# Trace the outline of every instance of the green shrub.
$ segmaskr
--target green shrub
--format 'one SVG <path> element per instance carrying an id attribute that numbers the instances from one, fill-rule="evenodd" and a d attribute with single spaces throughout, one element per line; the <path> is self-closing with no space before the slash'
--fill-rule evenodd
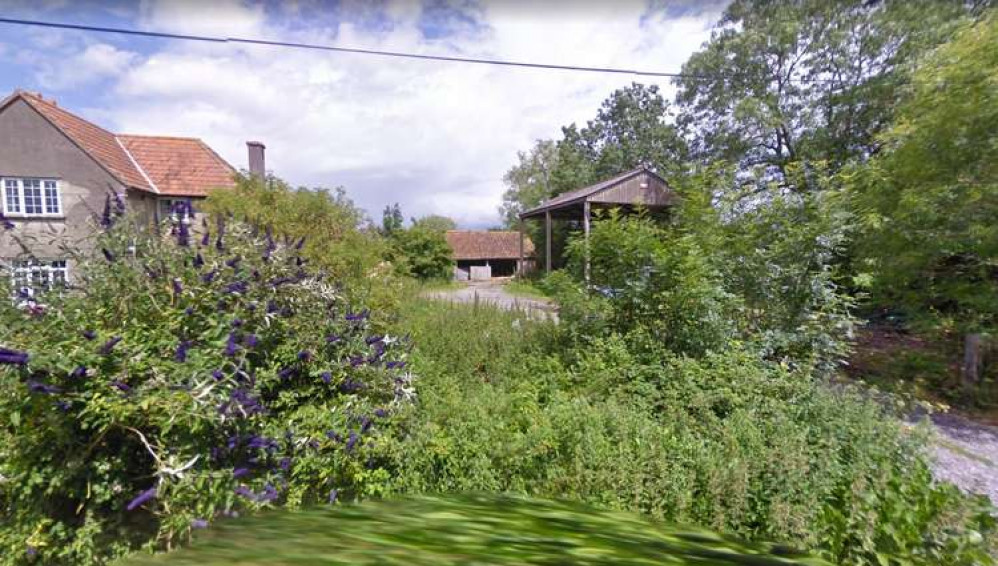
<path id="1" fill-rule="evenodd" d="M 80 267 L 77 291 L 49 295 L 27 310 L 7 305 L 0 307 L 0 345 L 29 355 L 27 363 L 0 365 L 0 563 L 95 564 L 138 547 L 170 548 L 194 529 L 218 518 L 275 506 L 298 506 L 331 498 L 351 499 L 383 493 L 389 481 L 378 453 L 398 414 L 406 410 L 411 392 L 405 362 L 407 342 L 372 329 L 368 312 L 348 303 L 340 286 L 314 271 L 299 253 L 303 240 L 289 241 L 243 223 L 231 222 L 190 235 L 186 226 L 175 228 L 169 237 L 147 234 L 121 222 L 98 239 L 99 254 Z"/>
<path id="2" fill-rule="evenodd" d="M 279 228 L 283 235 L 295 241 L 307 236 L 301 254 L 313 268 L 325 272 L 331 279 L 343 283 L 343 292 L 349 300 L 367 305 L 378 317 L 389 318 L 395 313 L 402 295 L 405 282 L 386 261 L 391 244 L 370 225 L 364 214 L 347 196 L 342 188 L 331 190 L 318 188 L 292 187 L 280 179 L 272 176 L 265 179 L 239 176 L 235 190 L 212 192 L 204 206 L 206 211 L 215 217 L 232 218 L 257 225 Z"/>
<path id="3" fill-rule="evenodd" d="M 553 326 L 531 323 L 522 315 L 485 308 L 420 302 L 406 310 L 406 327 L 419 345 L 412 357 L 421 379 L 419 408 L 404 425 L 404 436 L 392 450 L 395 489 L 406 492 L 493 491 L 576 499 L 606 508 L 637 511 L 657 519 L 700 525 L 753 540 L 778 540 L 812 549 L 841 564 L 869 564 L 888 557 L 920 564 L 988 564 L 986 537 L 995 532 L 987 503 L 966 497 L 949 485 L 935 485 L 926 466 L 922 434 L 904 429 L 899 420 L 856 390 L 820 385 L 801 372 L 760 360 L 756 352 L 736 346 L 695 359 L 677 355 L 658 343 L 635 344 L 648 336 L 604 335 L 568 352 Z"/>

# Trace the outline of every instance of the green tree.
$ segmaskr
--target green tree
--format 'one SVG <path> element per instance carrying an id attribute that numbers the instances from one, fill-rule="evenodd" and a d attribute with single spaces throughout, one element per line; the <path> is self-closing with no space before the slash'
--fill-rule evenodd
<path id="1" fill-rule="evenodd" d="M 457 226 L 456 222 L 451 218 L 441 215 L 431 214 L 417 219 L 413 218 L 411 221 L 413 227 L 419 227 L 438 232 L 445 232 L 451 230 L 455 230 Z"/>
<path id="2" fill-rule="evenodd" d="M 936 321 L 969 333 L 994 330 L 998 317 L 998 173 L 998 33 L 998 17 L 994 16 L 962 31 L 955 40 L 937 50 L 915 74 L 911 98 L 899 108 L 896 123 L 881 139 L 886 149 L 852 179 L 851 201 L 862 229 L 859 251 L 863 268 L 874 274 L 874 296 L 884 303 L 900 305 L 919 315 L 929 315 Z"/>
<path id="3" fill-rule="evenodd" d="M 395 252 L 396 262 L 403 267 L 407 274 L 422 280 L 450 278 L 453 265 L 452 252 L 447 242 L 443 231 L 424 226 L 417 225 L 403 230 L 399 230 L 393 233 L 391 238 Z"/>
<path id="4" fill-rule="evenodd" d="M 383 212 L 381 230 L 383 235 L 388 236 L 399 230 L 403 229 L 404 225 L 404 218 L 402 214 L 400 206 L 398 203 L 386 206 Z"/>
<path id="5" fill-rule="evenodd" d="M 554 195 L 554 189 L 551 178 L 553 172 L 558 166 L 558 152 L 556 142 L 549 140 L 537 140 L 533 148 L 526 152 L 520 151 L 517 155 L 518 162 L 505 173 L 503 181 L 507 188 L 503 195 L 503 200 L 499 210 L 506 227 L 513 228 L 517 226 L 520 213 L 539 204 Z"/>
<path id="6" fill-rule="evenodd" d="M 947 39 L 966 10 L 960 3 L 929 0 L 869 2 L 865 0 L 778 2 L 759 0 L 735 0 L 727 9 L 707 45 L 684 64 L 678 86 L 679 122 L 690 135 L 695 155 L 703 161 L 721 160 L 737 165 L 741 174 L 760 181 L 749 185 L 758 192 L 777 190 L 805 191 L 816 186 L 808 168 L 825 161 L 834 171 L 851 158 L 864 158 L 879 151 L 878 133 L 891 121 L 893 108 L 906 83 L 913 62 L 930 48 Z M 788 168 L 803 165 L 803 175 L 790 176 Z"/>
<path id="7" fill-rule="evenodd" d="M 563 128 L 563 138 L 557 143 L 558 165 L 552 175 L 552 183 L 555 194 L 582 187 L 642 165 L 652 166 L 667 178 L 675 177 L 684 171 L 687 152 L 686 145 L 672 121 L 670 103 L 661 95 L 658 85 L 633 84 L 615 91 L 601 104 L 595 119 L 588 121 L 585 127 L 580 129 L 574 125 Z"/>

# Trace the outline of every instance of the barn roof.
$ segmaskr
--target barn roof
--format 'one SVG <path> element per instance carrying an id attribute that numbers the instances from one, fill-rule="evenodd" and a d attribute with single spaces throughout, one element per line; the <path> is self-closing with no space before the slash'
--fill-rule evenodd
<path id="1" fill-rule="evenodd" d="M 640 175 L 647 175 L 657 180 L 668 190 L 668 183 L 652 169 L 645 166 L 641 166 L 589 186 L 559 194 L 535 207 L 520 214 L 520 218 L 526 218 L 540 215 L 545 212 L 576 206 L 580 206 L 584 202 L 592 199 L 599 194 L 619 186 L 631 179 Z M 665 195 L 666 200 L 671 200 L 675 197 L 669 190 L 669 194 Z M 610 203 L 623 205 L 634 204 L 628 201 Z"/>
<path id="2" fill-rule="evenodd" d="M 151 193 L 172 196 L 206 196 L 209 189 L 220 187 L 234 187 L 235 169 L 221 158 L 202 141 L 195 138 L 179 138 L 159 136 L 140 136 L 115 134 L 60 107 L 55 101 L 27 91 L 18 90 L 0 102 L 0 109 L 18 99 L 23 100 L 109 173 L 125 186 Z"/>
<path id="3" fill-rule="evenodd" d="M 452 250 L 454 260 L 512 259 L 520 259 L 520 233 L 513 231 L 470 231 L 452 230 L 446 232 L 446 239 Z M 530 238 L 524 235 L 524 257 L 534 257 L 534 246 Z"/>

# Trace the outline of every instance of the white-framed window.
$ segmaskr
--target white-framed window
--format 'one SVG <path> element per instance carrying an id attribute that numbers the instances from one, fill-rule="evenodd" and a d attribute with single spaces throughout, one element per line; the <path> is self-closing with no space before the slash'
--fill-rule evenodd
<path id="1" fill-rule="evenodd" d="M 159 198 L 159 215 L 160 219 L 174 219 L 187 216 L 188 211 L 193 214 L 194 210 L 191 199 L 179 198 Z"/>
<path id="2" fill-rule="evenodd" d="M 69 275 L 68 264 L 66 260 L 47 260 L 26 259 L 10 261 L 10 277 L 14 294 L 23 297 L 33 297 L 39 292 L 65 286 Z"/>
<path id="3" fill-rule="evenodd" d="M 60 182 L 54 179 L 22 178 L 2 178 L 3 191 L 0 195 L 2 199 L 2 211 L 6 216 L 17 217 L 59 217 L 63 216 Z"/>

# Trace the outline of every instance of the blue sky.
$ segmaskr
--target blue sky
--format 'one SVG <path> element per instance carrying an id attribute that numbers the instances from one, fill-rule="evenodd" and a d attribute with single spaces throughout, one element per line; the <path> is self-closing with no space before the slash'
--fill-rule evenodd
<path id="1" fill-rule="evenodd" d="M 487 227 L 498 223 L 497 207 L 503 190 L 502 175 L 536 139 L 557 137 L 562 125 L 587 120 L 608 94 L 638 78 L 625 75 L 584 74 L 393 59 L 270 47 L 186 42 L 0 24 L 0 94 L 19 87 L 36 91 L 110 130 L 126 133 L 196 136 L 205 140 L 236 167 L 246 167 L 245 140 L 258 139 L 267 145 L 268 168 L 295 185 L 342 187 L 376 219 L 386 204 L 400 201 L 405 215 L 446 214 L 466 227 Z M 0 12 L 6 17 L 126 27 L 185 34 L 263 38 L 444 55 L 460 55 L 564 64 L 676 70 L 707 38 L 721 8 L 717 2 L 619 0 L 614 2 L 503 0 L 422 0 L 255 2 L 239 0 L 144 0 L 140 2 L 84 0 L 0 0 Z"/>

